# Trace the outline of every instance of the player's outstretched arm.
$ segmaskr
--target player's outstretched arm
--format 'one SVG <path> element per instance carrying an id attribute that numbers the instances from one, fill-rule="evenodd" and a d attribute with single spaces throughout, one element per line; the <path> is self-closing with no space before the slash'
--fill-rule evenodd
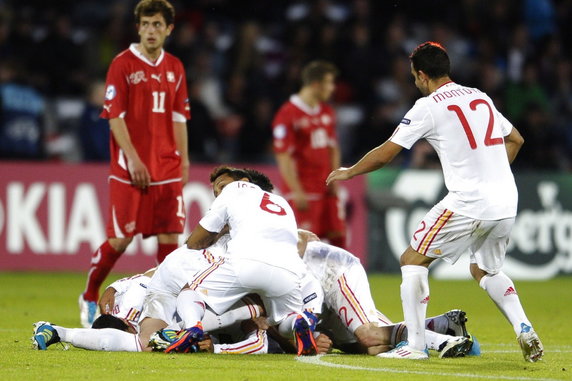
<path id="1" fill-rule="evenodd" d="M 349 168 L 341 167 L 331 172 L 326 181 L 327 186 L 328 185 L 335 181 L 347 180 L 359 175 L 366 173 L 368 173 L 381 168 L 393 160 L 394 157 L 401 151 L 403 147 L 388 140 L 381 145 L 371 150 L 355 164 Z"/>
<path id="2" fill-rule="evenodd" d="M 508 157 L 510 163 L 512 164 L 518 153 L 524 143 L 524 139 L 517 129 L 513 127 L 509 135 L 505 136 L 504 139 Z"/>

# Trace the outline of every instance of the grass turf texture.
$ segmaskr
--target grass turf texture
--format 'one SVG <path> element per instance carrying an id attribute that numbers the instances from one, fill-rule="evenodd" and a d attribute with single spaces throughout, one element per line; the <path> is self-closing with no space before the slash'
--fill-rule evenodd
<path id="1" fill-rule="evenodd" d="M 433 351 L 429 361 L 388 360 L 365 356 L 335 355 L 298 359 L 292 355 L 270 355 L 244 356 L 197 354 L 166 355 L 159 353 L 123 353 L 95 352 L 72 348 L 65 352 L 60 345 L 53 345 L 46 351 L 33 351 L 30 342 L 33 321 L 46 320 L 68 327 L 79 326 L 77 298 L 85 283 L 85 274 L 53 273 L 0 273 L 0 380 L 42 379 L 55 380 L 77 379 L 152 380 L 176 379 L 211 380 L 364 380 L 397 377 L 401 380 L 503 379 L 507 380 L 572 379 L 572 344 L 569 321 L 572 310 L 570 299 L 572 277 L 540 282 L 516 282 L 517 290 L 522 297 L 524 306 L 545 346 L 545 359 L 539 363 L 524 363 L 512 329 L 484 292 L 472 281 L 430 281 L 431 293 L 428 317 L 455 308 L 467 310 L 469 330 L 480 340 L 483 356 L 455 359 L 439 359 Z M 371 288 L 378 308 L 395 321 L 402 317 L 399 293 L 400 276 L 370 275 Z M 116 274 L 109 281 L 120 277 Z"/>

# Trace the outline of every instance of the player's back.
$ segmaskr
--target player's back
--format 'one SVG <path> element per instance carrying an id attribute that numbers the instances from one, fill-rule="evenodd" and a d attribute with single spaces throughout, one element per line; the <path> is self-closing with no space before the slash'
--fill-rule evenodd
<path id="1" fill-rule="evenodd" d="M 263 191 L 257 186 L 248 182 L 236 181 L 227 185 L 215 201 L 211 209 L 222 208 L 226 210 L 226 216 L 230 230 L 231 239 L 228 243 L 228 252 L 230 257 L 238 257 L 250 259 L 272 264 L 280 267 L 291 268 L 291 262 L 302 262 L 297 254 L 297 227 L 294 215 L 292 210 L 284 198 L 275 194 Z"/>
<path id="2" fill-rule="evenodd" d="M 338 277 L 350 267 L 356 264 L 360 264 L 359 259 L 344 249 L 318 241 L 308 242 L 303 259 L 306 264 L 312 273 L 320 282 L 323 288 L 326 293 L 332 289 L 332 285 L 337 281 Z"/>
<path id="3" fill-rule="evenodd" d="M 480 219 L 497 219 L 511 217 L 516 214 L 517 192 L 506 150 L 503 137 L 510 133 L 512 126 L 495 107 L 491 99 L 478 89 L 465 87 L 452 82 L 444 85 L 428 96 L 419 100 L 418 103 L 425 105 L 429 113 L 428 118 L 432 118 L 433 128 L 424 136 L 439 155 L 449 193 L 444 202 L 452 210 L 470 217 Z"/>

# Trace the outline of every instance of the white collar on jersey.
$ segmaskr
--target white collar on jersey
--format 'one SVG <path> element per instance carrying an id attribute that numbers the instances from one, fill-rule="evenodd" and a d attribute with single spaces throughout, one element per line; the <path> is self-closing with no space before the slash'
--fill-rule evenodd
<path id="1" fill-rule="evenodd" d="M 321 108 L 320 104 L 314 107 L 313 108 L 308 105 L 301 99 L 299 95 L 295 94 L 290 97 L 290 102 L 294 104 L 296 107 L 300 109 L 306 113 L 311 115 L 315 115 L 319 113 L 321 109 Z"/>
<path id="2" fill-rule="evenodd" d="M 159 57 L 154 63 L 152 62 L 141 53 L 137 48 L 137 43 L 132 43 L 129 48 L 132 53 L 138 58 L 149 65 L 155 67 L 159 65 L 162 61 L 164 57 L 165 53 L 163 49 L 161 49 L 161 53 Z"/>

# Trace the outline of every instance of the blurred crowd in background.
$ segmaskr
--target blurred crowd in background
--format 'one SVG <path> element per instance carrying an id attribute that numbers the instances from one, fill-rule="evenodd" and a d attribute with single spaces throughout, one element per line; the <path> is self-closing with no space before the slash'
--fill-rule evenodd
<path id="1" fill-rule="evenodd" d="M 328 0 L 300 1 L 262 0 L 173 0 L 177 14 L 175 28 L 165 48 L 182 60 L 188 74 L 192 119 L 188 124 L 191 162 L 272 163 L 271 122 L 277 107 L 300 88 L 300 69 L 313 58 L 333 61 L 341 69 L 333 99 L 344 162 L 351 162 L 387 139 L 404 115 L 420 95 L 413 83 L 408 55 L 415 46 L 429 39 L 441 42 L 448 50 L 452 63 L 452 79 L 462 84 L 479 88 L 490 95 L 498 107 L 521 132 L 527 142 L 515 164 L 516 168 L 572 171 L 572 30 L 567 23 L 572 21 L 572 2 L 563 0 L 443 0 L 421 1 Z M 0 158 L 4 160 L 29 159 L 78 162 L 108 160 L 109 125 L 98 117 L 103 102 L 105 74 L 113 57 L 138 39 L 132 13 L 136 0 L 0 0 Z M 408 168 L 434 168 L 439 166 L 435 153 L 422 141 L 395 163 Z"/>

